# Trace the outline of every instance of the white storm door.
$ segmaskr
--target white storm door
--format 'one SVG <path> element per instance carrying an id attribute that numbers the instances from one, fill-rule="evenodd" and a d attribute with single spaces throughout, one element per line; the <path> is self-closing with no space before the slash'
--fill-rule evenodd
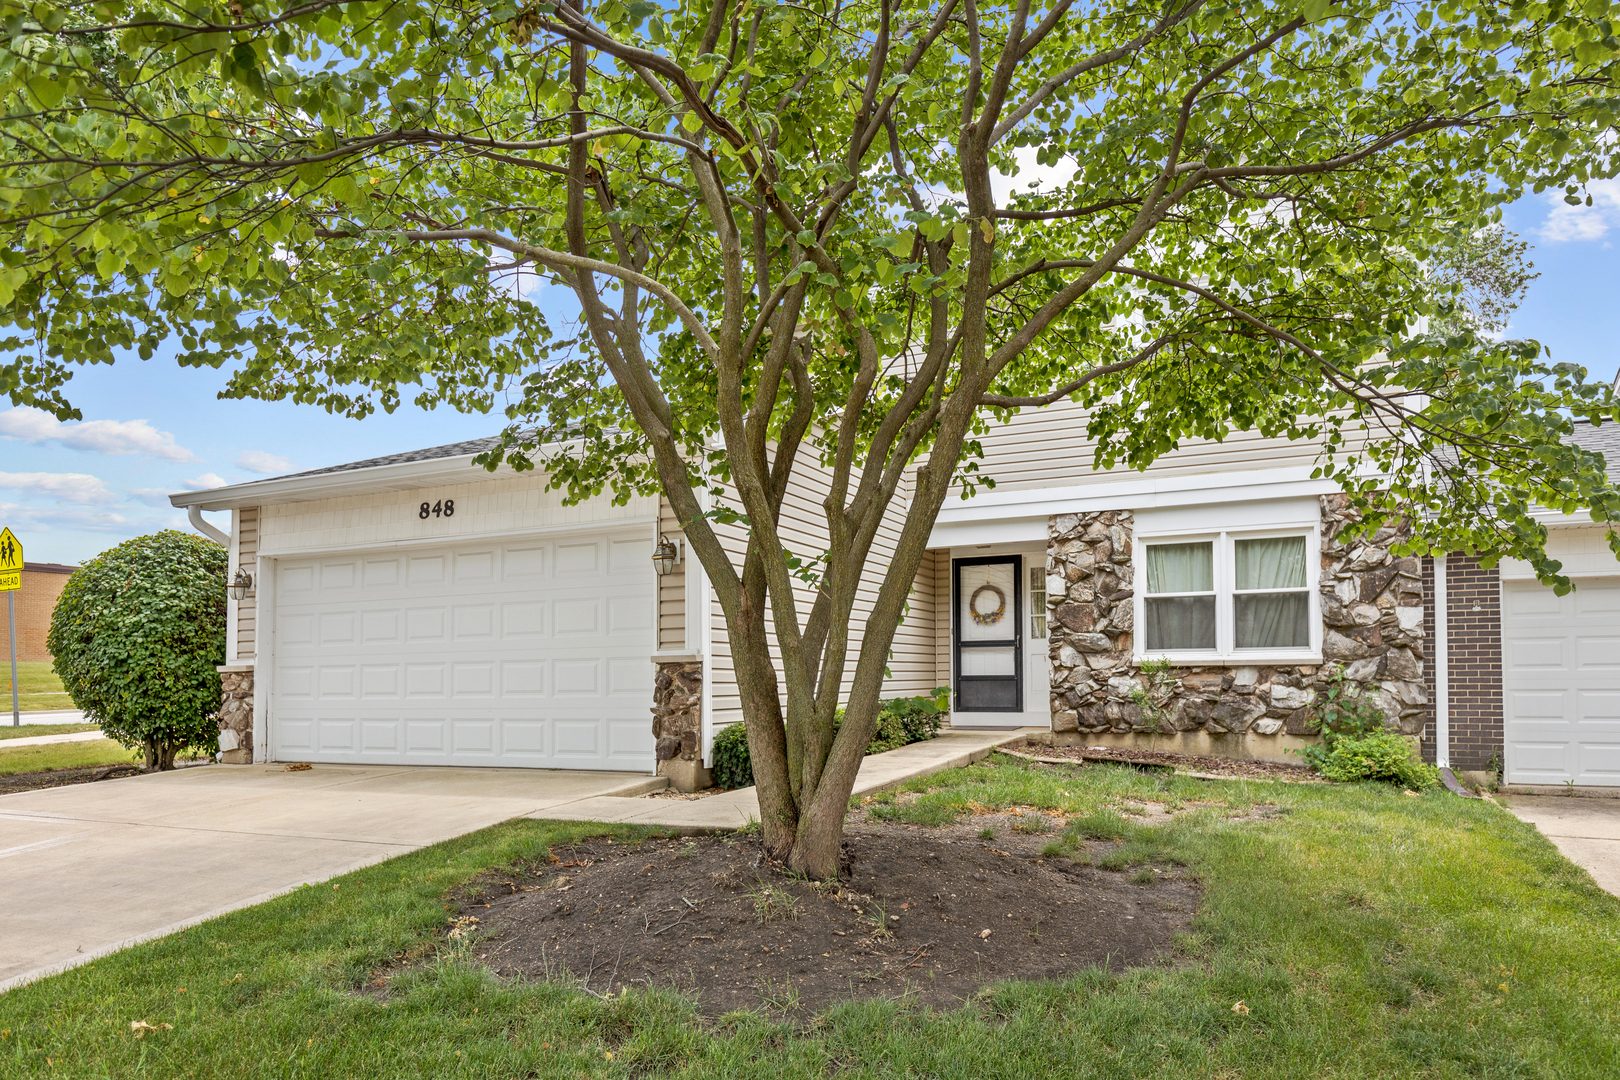
<path id="1" fill-rule="evenodd" d="M 1575 591 L 1562 597 L 1535 582 L 1505 582 L 1502 595 L 1505 780 L 1510 783 L 1554 785 L 1571 781 L 1580 786 L 1620 786 L 1620 579 L 1579 580 Z"/>
<path id="2" fill-rule="evenodd" d="M 601 533 L 404 550 L 392 549 L 278 561 L 275 583 L 274 652 L 269 721 L 272 759 L 343 763 L 506 766 L 644 771 L 654 766 L 650 719 L 655 581 L 645 529 L 629 533 Z"/>

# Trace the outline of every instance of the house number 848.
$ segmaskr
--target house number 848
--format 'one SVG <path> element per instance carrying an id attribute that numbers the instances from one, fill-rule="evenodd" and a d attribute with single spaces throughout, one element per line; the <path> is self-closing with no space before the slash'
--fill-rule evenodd
<path id="1" fill-rule="evenodd" d="M 421 520 L 431 517 L 449 517 L 454 515 L 455 509 L 453 498 L 431 503 L 425 501 L 420 504 L 418 516 Z"/>

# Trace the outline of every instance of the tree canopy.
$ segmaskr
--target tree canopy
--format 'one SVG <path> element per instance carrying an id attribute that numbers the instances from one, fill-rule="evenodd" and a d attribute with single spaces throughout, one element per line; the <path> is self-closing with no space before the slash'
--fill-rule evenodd
<path id="1" fill-rule="evenodd" d="M 1611 392 L 1525 342 L 1494 342 L 1458 318 L 1469 282 L 1435 270 L 1525 191 L 1561 190 L 1578 202 L 1588 181 L 1613 175 L 1619 52 L 1607 1 L 1447 0 L 1100 0 L 1090 4 L 928 0 L 464 3 L 451 0 L 4 4 L 0 190 L 2 381 L 13 399 L 72 417 L 72 370 L 177 343 L 181 364 L 231 367 L 230 395 L 296 399 L 357 417 L 404 401 L 505 413 L 506 439 L 486 462 L 541 463 L 570 494 L 665 492 L 716 589 L 737 658 L 769 847 L 825 875 L 855 767 L 870 733 L 889 644 L 941 501 L 994 480 L 974 437 L 990 419 L 1072 397 L 1087 404 L 1099 464 L 1144 467 L 1185 440 L 1246 428 L 1321 444 L 1321 469 L 1355 493 L 1370 527 L 1394 513 L 1421 521 L 1414 544 L 1522 557 L 1562 589 L 1534 505 L 1620 518 L 1600 457 L 1567 443 L 1571 417 L 1614 418 Z M 777 528 L 785 490 L 810 466 L 831 476 L 825 553 L 785 552 Z M 858 649 L 847 634 L 858 582 L 885 514 L 905 519 Z M 1029 149 L 1062 177 L 1032 190 L 1017 175 Z M 733 568 L 714 529 L 744 528 L 750 554 Z M 567 310 L 538 303 L 521 276 L 569 294 Z M 833 711 L 847 695 L 847 720 L 834 739 Z"/>

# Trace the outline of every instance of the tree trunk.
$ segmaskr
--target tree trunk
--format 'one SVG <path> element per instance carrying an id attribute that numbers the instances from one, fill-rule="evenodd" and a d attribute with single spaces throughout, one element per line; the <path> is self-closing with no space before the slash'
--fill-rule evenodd
<path id="1" fill-rule="evenodd" d="M 147 772 L 174 770 L 177 747 L 172 740 L 159 737 L 149 737 L 143 741 L 143 770 Z"/>

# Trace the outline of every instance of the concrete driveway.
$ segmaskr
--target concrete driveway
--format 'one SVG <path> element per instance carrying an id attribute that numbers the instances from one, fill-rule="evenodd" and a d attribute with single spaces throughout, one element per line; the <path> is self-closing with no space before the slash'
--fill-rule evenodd
<path id="1" fill-rule="evenodd" d="M 317 765 L 297 773 L 272 766 L 203 766 L 167 773 L 0 796 L 0 991 L 295 888 L 506 820 L 604 795 L 629 795 L 663 786 L 664 781 L 637 774 L 538 770 Z"/>
<path id="2" fill-rule="evenodd" d="M 1535 825 L 1568 859 L 1587 870 L 1600 887 L 1620 896 L 1620 799 L 1558 796 L 1497 795 L 1498 799 L 1522 820 Z"/>

